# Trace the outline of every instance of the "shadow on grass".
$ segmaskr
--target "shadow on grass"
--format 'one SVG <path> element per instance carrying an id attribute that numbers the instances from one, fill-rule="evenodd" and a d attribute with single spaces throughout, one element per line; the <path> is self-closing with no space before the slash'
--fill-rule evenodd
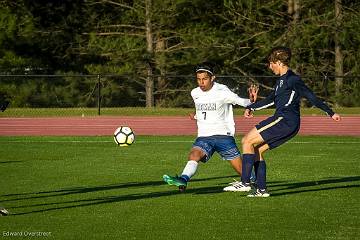
<path id="1" fill-rule="evenodd" d="M 0 197 L 6 197 L 9 199 L 1 199 L 1 202 L 8 202 L 20 200 L 33 199 L 44 198 L 69 195 L 78 194 L 90 193 L 94 192 L 103 191 L 113 190 L 126 188 L 147 187 L 153 187 L 167 184 L 163 181 L 148 181 L 146 182 L 131 182 L 120 184 L 115 184 L 102 186 L 82 187 L 67 188 L 58 190 L 27 193 L 11 194 L 5 194 Z M 192 180 L 192 182 L 198 182 L 212 180 L 227 178 L 234 177 L 238 176 L 222 176 L 220 177 L 213 177 L 197 179 Z"/>
<path id="2" fill-rule="evenodd" d="M 25 208 L 34 208 L 38 207 L 43 209 L 20 212 L 12 214 L 14 216 L 23 215 L 68 209 L 105 204 L 109 204 L 118 202 L 139 200 L 146 199 L 150 199 L 175 195 L 181 195 L 184 193 L 179 193 L 176 187 L 170 186 L 172 190 L 170 191 L 162 191 L 143 193 L 128 194 L 122 195 L 97 197 L 84 199 L 43 203 L 26 205 L 13 207 L 12 209 Z M 360 187 L 360 184 L 354 184 L 356 182 L 360 180 L 360 176 L 354 176 L 352 177 L 347 177 L 326 179 L 317 181 L 297 182 L 293 183 L 279 182 L 270 182 L 269 186 L 276 189 L 270 193 L 273 197 L 308 192 L 314 192 L 328 190 L 354 188 Z M 148 182 L 145 182 L 117 184 L 105 186 L 71 188 L 52 191 L 7 195 L 8 196 L 26 196 L 22 198 L 5 200 L 7 201 L 26 200 L 36 198 L 41 198 L 56 197 L 74 194 L 78 194 L 125 188 L 140 187 L 148 187 L 161 185 L 165 185 L 165 183 L 161 181 L 152 181 Z M 188 188 L 185 194 L 212 194 L 223 193 L 221 185 L 209 187 Z M 215 179 L 228 178 L 229 176 L 224 177 L 217 177 L 198 179 L 194 179 L 193 182 L 197 182 Z M 343 185 L 323 186 L 328 184 L 351 183 L 353 184 Z M 39 196 L 30 196 L 34 194 Z"/>
<path id="3" fill-rule="evenodd" d="M 168 186 L 173 190 L 169 191 L 153 192 L 130 194 L 115 196 L 109 196 L 68 201 L 51 202 L 45 203 L 27 205 L 12 207 L 12 209 L 41 207 L 43 209 L 14 213 L 10 215 L 15 216 L 37 213 L 82 207 L 113 203 L 127 201 L 131 201 L 145 199 L 150 199 L 175 195 L 194 194 L 207 194 L 222 193 L 222 187 L 217 186 L 189 189 L 184 193 L 180 193 L 177 188 L 173 186 Z M 108 190 L 123 188 L 163 185 L 167 185 L 162 181 L 151 181 L 153 182 L 130 183 L 115 185 L 95 187 L 77 188 L 59 190 L 35 193 L 29 193 L 32 194 L 41 194 L 56 193 L 51 195 L 42 196 L 42 198 L 49 197 L 55 197 L 73 194 L 77 194 Z M 192 182 L 197 182 L 216 179 L 228 178 L 229 176 L 217 177 L 197 179 Z M 41 196 L 37 196 L 33 197 L 28 197 L 8 200 L 8 201 L 23 200 L 35 198 L 41 198 Z M 65 206 L 58 206 L 60 205 L 67 205 Z"/>
<path id="4" fill-rule="evenodd" d="M 109 196 L 98 198 L 92 198 L 79 200 L 69 201 L 56 202 L 23 206 L 16 207 L 16 208 L 25 207 L 44 207 L 44 209 L 36 210 L 25 212 L 11 214 L 16 216 L 21 215 L 25 215 L 35 213 L 39 213 L 73 208 L 90 206 L 104 204 L 126 201 L 139 200 L 143 199 L 163 197 L 167 196 L 176 195 L 180 193 L 177 191 L 168 191 L 164 192 L 157 192 L 138 194 L 130 194 L 118 196 Z M 66 206 L 54 206 L 56 205 L 68 205 Z"/>
<path id="5" fill-rule="evenodd" d="M 0 161 L 0 164 L 10 164 L 22 162 L 23 161 Z"/>
<path id="6" fill-rule="evenodd" d="M 329 190 L 337 189 L 356 188 L 360 187 L 360 184 L 355 184 L 356 182 L 360 183 L 360 176 L 350 176 L 348 177 L 332 177 L 332 178 L 313 181 L 299 182 L 289 183 L 269 184 L 270 188 L 274 188 L 274 190 L 271 190 L 271 196 L 278 196 L 295 194 L 309 192 L 313 192 Z M 340 185 L 323 186 L 330 184 L 340 184 L 340 183 L 344 184 L 345 182 L 350 184 L 338 186 Z"/>

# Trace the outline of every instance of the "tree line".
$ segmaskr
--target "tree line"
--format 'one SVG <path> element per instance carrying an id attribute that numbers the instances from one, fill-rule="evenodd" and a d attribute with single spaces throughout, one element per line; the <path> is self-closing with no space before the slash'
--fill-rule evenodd
<path id="1" fill-rule="evenodd" d="M 195 86 L 194 77 L 172 77 L 176 76 L 193 76 L 194 66 L 203 61 L 214 62 L 217 75 L 234 76 L 245 76 L 251 81 L 256 81 L 266 88 L 270 88 L 272 82 L 254 79 L 254 75 L 271 75 L 265 64 L 266 56 L 273 46 L 289 46 L 294 54 L 290 65 L 299 75 L 314 76 L 305 79 L 306 83 L 319 89 L 320 95 L 335 104 L 349 106 L 359 105 L 360 99 L 359 79 L 349 77 L 360 76 L 359 60 L 360 56 L 360 2 L 353 0 L 333 0 L 323 1 L 301 0 L 120 0 L 67 0 L 57 1 L 35 0 L 1 0 L 0 5 L 0 73 L 4 75 L 25 74 L 51 74 L 78 75 L 87 74 L 116 75 L 125 77 L 103 77 L 101 82 L 103 91 L 111 105 L 170 106 L 182 106 L 189 95 L 189 90 Z M 85 100 L 93 93 L 97 81 L 89 82 L 80 77 L 45 78 L 29 81 L 30 78 L 0 77 L 1 93 L 15 100 L 16 106 L 49 106 L 53 103 L 71 105 L 72 101 L 87 105 Z M 40 103 L 35 100 L 39 93 L 43 94 Z M 55 96 L 46 96 L 55 91 Z"/>

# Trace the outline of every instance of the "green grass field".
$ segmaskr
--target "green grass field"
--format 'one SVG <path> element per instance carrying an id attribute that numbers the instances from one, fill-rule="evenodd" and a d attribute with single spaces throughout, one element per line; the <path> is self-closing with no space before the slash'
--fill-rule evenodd
<path id="1" fill-rule="evenodd" d="M 185 194 L 178 193 L 176 189 L 162 182 L 162 174 L 178 174 L 185 164 L 188 152 L 194 137 L 157 137 L 139 136 L 134 145 L 124 148 L 117 147 L 110 137 L 0 137 L 0 157 L 1 179 L 0 205 L 6 207 L 12 214 L 6 217 L 0 217 L 0 232 L 2 239 L 15 239 L 9 235 L 22 234 L 24 239 L 26 234 L 48 234 L 42 238 L 63 239 L 205 239 L 360 239 L 360 138 L 350 137 L 297 137 L 281 147 L 267 153 L 268 186 L 272 196 L 266 199 L 251 199 L 246 197 L 244 193 L 234 193 L 222 192 L 222 188 L 236 177 L 229 164 L 223 161 L 216 155 L 207 164 L 201 164 Z"/>

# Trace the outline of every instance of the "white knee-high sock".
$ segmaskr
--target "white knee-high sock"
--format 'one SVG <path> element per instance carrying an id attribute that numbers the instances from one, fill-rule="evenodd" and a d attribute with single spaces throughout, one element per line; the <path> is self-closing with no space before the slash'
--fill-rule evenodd
<path id="1" fill-rule="evenodd" d="M 193 160 L 189 160 L 186 165 L 182 172 L 181 177 L 185 179 L 187 181 L 191 180 L 190 179 L 196 172 L 198 164 L 198 162 Z"/>

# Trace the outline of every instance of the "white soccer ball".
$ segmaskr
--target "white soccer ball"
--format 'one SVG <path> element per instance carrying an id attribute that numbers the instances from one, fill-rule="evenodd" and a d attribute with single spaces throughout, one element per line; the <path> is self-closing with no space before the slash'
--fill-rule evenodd
<path id="1" fill-rule="evenodd" d="M 135 140 L 135 135 L 133 131 L 130 127 L 126 126 L 121 126 L 117 128 L 114 133 L 114 140 L 116 144 L 122 147 L 125 146 L 130 146 Z"/>

